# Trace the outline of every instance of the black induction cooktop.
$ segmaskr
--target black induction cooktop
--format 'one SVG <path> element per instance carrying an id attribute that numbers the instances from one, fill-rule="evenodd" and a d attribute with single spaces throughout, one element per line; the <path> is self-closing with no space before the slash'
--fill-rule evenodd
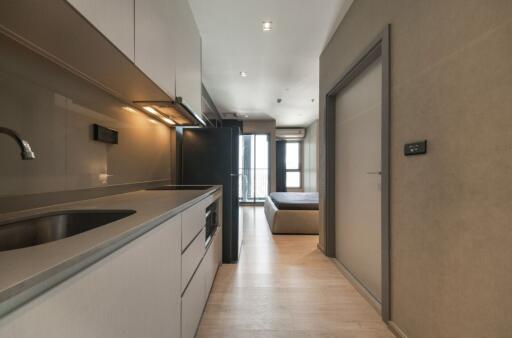
<path id="1" fill-rule="evenodd" d="M 146 189 L 149 190 L 206 190 L 211 188 L 214 186 L 208 185 L 166 185 L 168 186 L 163 186 L 154 188 Z"/>

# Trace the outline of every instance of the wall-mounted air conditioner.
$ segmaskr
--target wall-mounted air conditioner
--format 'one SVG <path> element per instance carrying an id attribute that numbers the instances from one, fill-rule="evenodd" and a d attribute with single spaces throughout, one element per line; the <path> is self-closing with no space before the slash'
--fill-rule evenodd
<path id="1" fill-rule="evenodd" d="M 305 137 L 305 133 L 306 133 L 304 128 L 278 128 L 280 129 L 276 129 L 276 138 L 279 139 L 288 139 L 286 140 L 293 139 L 301 139 Z"/>

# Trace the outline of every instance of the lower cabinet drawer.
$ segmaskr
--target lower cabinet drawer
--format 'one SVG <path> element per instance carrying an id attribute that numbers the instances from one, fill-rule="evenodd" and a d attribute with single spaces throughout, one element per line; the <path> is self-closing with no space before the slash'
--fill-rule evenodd
<path id="1" fill-rule="evenodd" d="M 205 285 L 205 265 L 203 261 L 194 275 L 182 297 L 181 338 L 192 338 L 194 337 L 201 319 L 204 307 L 205 306 L 207 297 Z"/>
<path id="2" fill-rule="evenodd" d="M 208 295 L 213 284 L 216 274 L 218 268 L 220 263 L 219 249 L 221 249 L 222 243 L 222 237 L 221 228 L 218 228 L 204 258 L 203 263 L 205 266 L 206 276 L 206 294 Z"/>
<path id="3" fill-rule="evenodd" d="M 205 253 L 205 229 L 203 229 L 197 236 L 185 251 L 182 255 L 182 292 L 184 291 L 188 283 L 194 272 L 198 266 Z"/>
<path id="4" fill-rule="evenodd" d="M 208 197 L 199 202 L 186 210 L 182 214 L 182 248 L 185 248 L 191 242 L 194 237 L 205 225 L 206 220 L 205 217 L 206 208 L 213 202 L 213 196 L 208 196 Z"/>

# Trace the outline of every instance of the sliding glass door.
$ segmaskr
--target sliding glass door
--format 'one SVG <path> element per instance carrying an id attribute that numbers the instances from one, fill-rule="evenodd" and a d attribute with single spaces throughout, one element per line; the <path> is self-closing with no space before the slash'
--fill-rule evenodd
<path id="1" fill-rule="evenodd" d="M 239 137 L 239 165 L 240 171 L 239 180 L 239 199 L 241 203 L 254 203 L 263 202 L 269 191 L 269 176 L 270 172 L 269 165 L 269 135 L 265 134 L 246 134 Z"/>

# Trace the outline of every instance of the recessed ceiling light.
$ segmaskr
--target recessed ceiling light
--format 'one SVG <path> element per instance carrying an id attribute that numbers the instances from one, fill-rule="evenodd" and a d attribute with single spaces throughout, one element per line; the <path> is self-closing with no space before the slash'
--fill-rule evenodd
<path id="1" fill-rule="evenodd" d="M 248 75 L 248 73 L 244 71 L 241 71 L 240 74 L 241 77 L 247 77 Z"/>
<path id="2" fill-rule="evenodd" d="M 271 31 L 272 29 L 272 22 L 270 21 L 263 21 L 262 24 L 263 31 Z"/>
<path id="3" fill-rule="evenodd" d="M 143 106 L 143 109 L 148 112 L 152 114 L 157 115 L 159 114 L 157 110 L 150 106 Z"/>

